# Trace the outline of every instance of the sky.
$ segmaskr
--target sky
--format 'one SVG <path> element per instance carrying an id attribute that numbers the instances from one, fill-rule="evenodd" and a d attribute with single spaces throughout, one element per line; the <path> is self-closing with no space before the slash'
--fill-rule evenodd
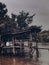
<path id="1" fill-rule="evenodd" d="M 10 16 L 11 14 L 12 13 L 17 14 L 23 10 L 26 12 L 29 12 L 32 16 L 32 14 L 36 13 L 36 14 L 33 19 L 33 21 L 31 25 L 43 26 L 42 27 L 42 29 L 45 30 L 49 30 L 49 0 L 0 0 L 0 2 L 5 3 L 7 5 L 8 13 Z"/>

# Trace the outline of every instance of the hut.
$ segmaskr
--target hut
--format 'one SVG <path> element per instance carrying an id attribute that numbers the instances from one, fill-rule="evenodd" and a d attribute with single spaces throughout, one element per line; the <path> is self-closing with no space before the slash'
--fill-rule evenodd
<path id="1" fill-rule="evenodd" d="M 15 56 L 15 55 L 18 55 L 18 56 L 25 56 L 27 52 L 32 57 L 33 56 L 33 49 L 36 49 L 37 52 L 36 53 L 38 57 L 38 48 L 37 47 L 39 46 L 37 45 L 37 35 L 38 35 L 38 33 L 41 31 L 41 27 L 40 26 L 31 26 L 31 27 L 29 27 L 28 29 L 22 31 L 19 31 L 14 33 L 4 33 L 0 35 L 1 37 L 0 37 L 1 39 L 0 40 L 1 40 L 1 43 L 0 43 L 0 51 L 1 53 L 0 54 L 3 54 L 3 55 L 14 55 Z M 36 41 L 36 45 L 35 46 L 33 46 L 33 36 L 35 41 Z M 27 51 L 26 51 L 27 48 Z M 36 46 L 36 47 L 35 47 Z"/>

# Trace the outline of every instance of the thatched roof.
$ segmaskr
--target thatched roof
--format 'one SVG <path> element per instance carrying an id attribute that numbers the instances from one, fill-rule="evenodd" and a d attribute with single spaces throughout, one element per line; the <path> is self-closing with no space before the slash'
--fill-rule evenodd
<path id="1" fill-rule="evenodd" d="M 9 38 L 16 37 L 18 39 L 28 39 L 29 38 L 29 34 L 32 33 L 39 33 L 41 30 L 41 28 L 36 26 L 32 26 L 27 29 L 22 31 L 20 31 L 13 33 L 8 33 L 2 34 L 2 38 L 7 39 L 11 39 Z"/>

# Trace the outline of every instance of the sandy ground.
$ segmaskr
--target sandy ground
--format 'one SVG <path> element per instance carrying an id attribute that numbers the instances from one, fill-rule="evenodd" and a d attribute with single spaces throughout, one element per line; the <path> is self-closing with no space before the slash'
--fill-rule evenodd
<path id="1" fill-rule="evenodd" d="M 14 58 L 10 57 L 12 58 L 8 57 L 10 58 L 6 57 L 0 57 L 0 65 L 37 65 L 36 61 L 35 61 L 31 59 L 18 58 L 12 57 Z"/>

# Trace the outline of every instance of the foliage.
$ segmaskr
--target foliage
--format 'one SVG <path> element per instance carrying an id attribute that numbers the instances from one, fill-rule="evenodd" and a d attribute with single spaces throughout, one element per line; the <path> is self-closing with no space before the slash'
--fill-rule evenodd
<path id="1" fill-rule="evenodd" d="M 7 11 L 6 5 L 0 2 L 0 23 L 3 23 L 1 21 L 5 19 L 6 14 L 8 10 Z"/>
<path id="2" fill-rule="evenodd" d="M 27 25 L 30 24 L 33 20 L 33 16 L 35 16 L 35 14 L 34 14 L 31 16 L 30 17 L 28 11 L 27 13 L 23 11 L 22 11 L 18 13 L 20 14 L 18 15 L 12 14 L 12 16 L 15 20 L 16 19 L 18 26 L 20 29 L 21 30 L 25 29 L 29 26 Z"/>

